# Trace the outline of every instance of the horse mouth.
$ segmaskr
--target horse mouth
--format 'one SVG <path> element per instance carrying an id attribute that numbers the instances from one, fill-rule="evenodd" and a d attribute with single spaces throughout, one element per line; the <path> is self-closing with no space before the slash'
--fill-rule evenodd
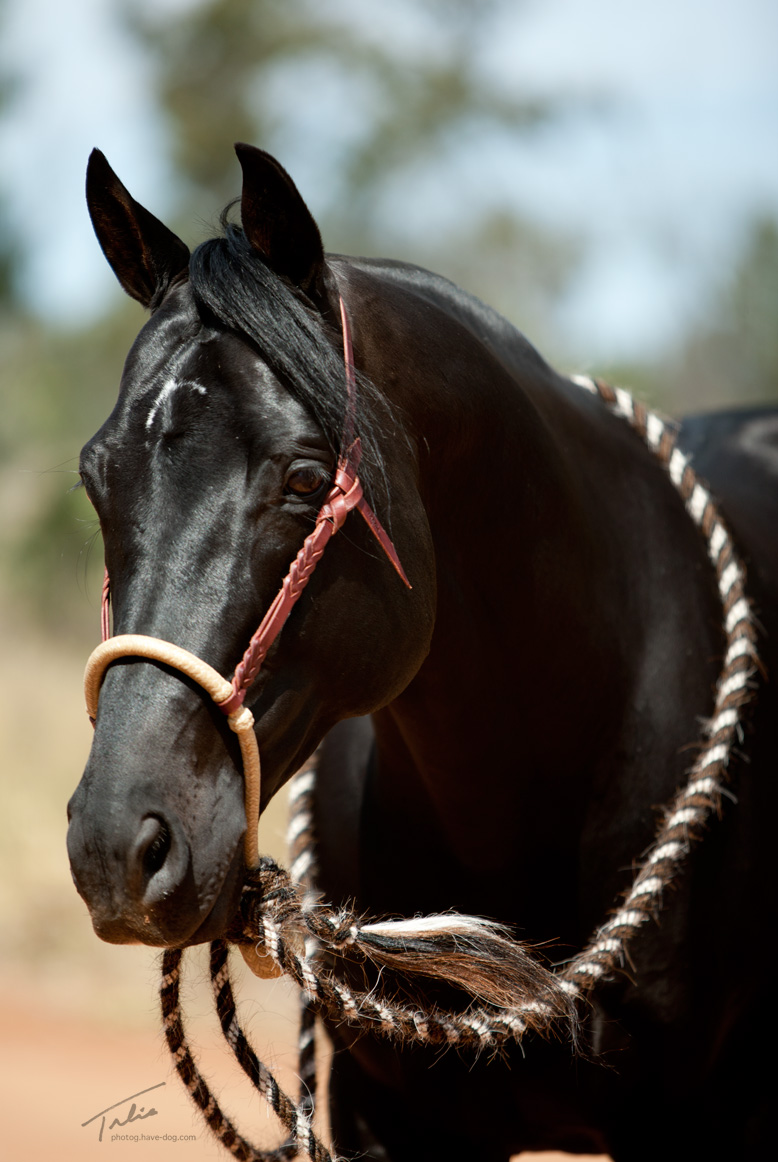
<path id="1" fill-rule="evenodd" d="M 245 871 L 243 844 L 242 839 L 234 849 L 225 870 L 211 874 L 206 884 L 198 888 L 190 862 L 185 876 L 176 888 L 155 901 L 108 901 L 109 893 L 94 890 L 94 885 L 85 888 L 73 874 L 77 889 L 88 906 L 95 934 L 105 942 L 115 944 L 139 944 L 161 948 L 183 948 L 217 939 L 226 933 L 238 909 Z"/>
<path id="2" fill-rule="evenodd" d="M 222 937 L 230 926 L 238 910 L 245 872 L 245 863 L 242 841 L 236 849 L 221 886 L 213 898 L 210 908 L 202 921 L 192 934 L 177 947 L 186 947 L 211 941 Z"/>

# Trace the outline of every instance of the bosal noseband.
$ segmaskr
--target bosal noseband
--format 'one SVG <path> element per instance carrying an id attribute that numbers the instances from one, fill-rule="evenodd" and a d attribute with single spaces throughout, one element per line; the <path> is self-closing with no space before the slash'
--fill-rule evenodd
<path id="1" fill-rule="evenodd" d="M 88 658 L 85 675 L 86 710 L 94 726 L 96 721 L 100 689 L 108 666 L 118 658 L 131 657 L 158 661 L 185 674 L 203 688 L 228 718 L 229 727 L 237 734 L 243 762 L 246 821 L 245 856 L 247 867 L 255 867 L 259 860 L 257 832 L 259 816 L 261 766 L 252 713 L 243 703 L 270 647 L 276 639 L 307 584 L 331 537 L 341 528 L 351 510 L 358 510 L 405 585 L 411 588 L 391 540 L 364 497 L 358 471 L 361 455 L 361 439 L 353 439 L 356 404 L 356 385 L 350 327 L 345 305 L 341 296 L 340 307 L 347 392 L 347 406 L 342 445 L 331 489 L 316 517 L 314 530 L 305 540 L 247 648 L 230 681 L 190 651 L 161 639 L 139 634 L 110 635 L 110 587 L 107 569 L 103 586 L 101 623 L 103 640 Z"/>

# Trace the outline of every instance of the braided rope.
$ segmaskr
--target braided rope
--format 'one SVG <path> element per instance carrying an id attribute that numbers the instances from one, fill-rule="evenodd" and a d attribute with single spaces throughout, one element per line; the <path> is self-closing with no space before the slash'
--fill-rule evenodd
<path id="1" fill-rule="evenodd" d="M 315 770 L 312 766 L 297 773 L 291 783 L 289 794 L 289 819 L 286 839 L 290 863 L 290 876 L 303 890 L 302 909 L 309 912 L 318 902 L 314 881 L 315 860 L 314 855 L 315 836 L 313 791 L 315 783 Z M 317 1087 L 315 1030 L 316 1018 L 315 1009 L 305 990 L 300 992 L 300 1023 L 298 1039 L 298 1071 L 300 1090 L 298 1105 L 300 1114 L 312 1120 L 314 1115 Z M 312 939 L 305 947 L 306 956 L 313 957 L 316 952 L 315 944 Z"/>
<path id="2" fill-rule="evenodd" d="M 752 699 L 757 661 L 755 622 L 745 590 L 745 573 L 728 530 L 705 486 L 699 481 L 686 456 L 675 445 L 675 430 L 663 419 L 623 390 L 583 376 L 574 376 L 573 381 L 586 390 L 599 396 L 614 414 L 623 418 L 635 429 L 665 469 L 684 502 L 687 513 L 706 539 L 709 558 L 716 572 L 726 642 L 723 666 L 717 684 L 713 714 L 706 724 L 699 754 L 685 785 L 666 808 L 655 838 L 629 889 L 611 917 L 597 929 L 585 950 L 571 961 L 562 975 L 564 984 L 573 994 L 585 992 L 625 961 L 628 940 L 638 928 L 661 909 L 663 895 L 693 842 L 699 839 L 710 816 L 720 814 L 724 780 L 736 740 L 742 736 L 744 708 Z"/>
<path id="3" fill-rule="evenodd" d="M 303 993 L 299 1047 L 300 1096 L 296 1104 L 283 1091 L 269 1068 L 260 1061 L 239 1022 L 228 967 L 228 945 L 222 940 L 212 942 L 210 950 L 210 974 L 216 1009 L 223 1035 L 241 1068 L 287 1130 L 289 1139 L 275 1150 L 259 1149 L 246 1140 L 223 1112 L 198 1067 L 185 1035 L 180 999 L 180 975 L 183 950 L 166 950 L 162 959 L 162 979 L 160 993 L 163 1028 L 176 1071 L 213 1134 L 230 1154 L 242 1162 L 284 1162 L 301 1154 L 315 1162 L 337 1162 L 313 1131 L 316 1078 L 314 1034 L 315 1012 Z M 296 775 L 290 791 L 290 850 L 305 857 L 311 867 L 313 770 L 303 770 Z M 313 904 L 312 883 L 308 880 L 309 892 L 300 906 L 309 909 Z"/>
<path id="4" fill-rule="evenodd" d="M 294 1157 L 301 1148 L 312 1162 L 335 1162 L 332 1155 L 314 1135 L 308 1118 L 300 1114 L 295 1104 L 278 1085 L 272 1073 L 256 1056 L 238 1022 L 227 966 L 227 947 L 222 940 L 211 944 L 211 977 L 216 999 L 216 1007 L 223 1033 L 242 1069 L 288 1131 L 292 1141 L 275 1150 L 261 1150 L 242 1137 L 221 1109 L 200 1072 L 185 1036 L 180 1001 L 180 969 L 183 951 L 170 948 L 163 953 L 160 997 L 164 1033 L 177 1072 L 213 1134 L 230 1153 L 241 1162 L 275 1162 Z"/>
<path id="5" fill-rule="evenodd" d="M 239 1023 L 227 965 L 229 949 L 224 941 L 216 941 L 211 944 L 210 960 L 211 977 L 219 1020 L 224 1034 L 244 1072 L 269 1103 L 290 1134 L 291 1140 L 272 1155 L 282 1157 L 294 1157 L 300 1150 L 316 1162 L 330 1162 L 331 1155 L 314 1134 L 310 1116 L 289 1098 L 279 1087 L 270 1071 L 257 1057 Z"/>
<path id="6" fill-rule="evenodd" d="M 304 1093 L 297 1106 L 284 1096 L 269 1071 L 259 1062 L 239 1029 L 228 975 L 226 947 L 221 941 L 213 945 L 214 984 L 222 1027 L 236 1057 L 288 1129 L 291 1140 L 274 1153 L 259 1153 L 236 1134 L 199 1077 L 184 1038 L 178 1006 L 177 978 L 180 953 L 166 953 L 163 981 L 163 1017 L 176 1067 L 214 1132 L 237 1158 L 278 1159 L 302 1152 L 314 1162 L 324 1162 L 331 1157 L 310 1131 L 315 1076 L 312 1027 L 314 1013 L 401 1041 L 475 1049 L 498 1049 L 510 1040 L 519 1040 L 529 1028 L 546 1033 L 562 1018 L 575 1038 L 575 1003 L 625 962 L 629 942 L 639 928 L 660 911 L 664 893 L 712 814 L 720 812 L 729 761 L 743 728 L 744 709 L 752 699 L 757 659 L 755 623 L 745 591 L 745 575 L 728 531 L 709 494 L 675 444 L 673 427 L 623 391 L 582 376 L 573 382 L 601 398 L 613 413 L 629 421 L 668 473 L 690 516 L 706 538 L 708 554 L 716 571 L 726 642 L 724 662 L 717 684 L 714 709 L 686 784 L 666 807 L 655 838 L 630 887 L 583 951 L 555 974 L 539 967 L 534 984 L 504 1005 L 479 1003 L 474 989 L 466 1012 L 453 1012 L 390 1000 L 386 989 L 352 990 L 322 959 L 337 964 L 347 958 L 377 963 L 380 974 L 400 948 L 413 947 L 446 960 L 462 945 L 472 959 L 504 953 L 505 936 L 485 922 L 456 915 L 380 924 L 364 921 L 349 910 L 316 906 L 313 893 L 314 849 L 312 798 L 315 771 L 304 772 L 293 785 L 290 831 L 293 879 L 266 856 L 248 873 L 231 940 L 255 943 L 302 989 L 301 1055 Z M 429 976 L 437 975 L 429 965 L 411 970 Z M 522 946 L 509 942 L 523 956 Z"/>

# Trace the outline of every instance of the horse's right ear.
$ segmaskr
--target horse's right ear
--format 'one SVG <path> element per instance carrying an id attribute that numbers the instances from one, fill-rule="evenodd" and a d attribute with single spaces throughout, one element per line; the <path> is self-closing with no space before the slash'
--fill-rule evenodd
<path id="1" fill-rule="evenodd" d="M 175 277 L 187 268 L 190 256 L 187 246 L 171 231 L 132 197 L 116 175 L 101 152 L 94 149 L 88 163 L 86 186 L 87 204 L 94 229 L 103 252 L 124 290 L 144 306 L 151 309 L 158 305 L 165 291 Z"/>

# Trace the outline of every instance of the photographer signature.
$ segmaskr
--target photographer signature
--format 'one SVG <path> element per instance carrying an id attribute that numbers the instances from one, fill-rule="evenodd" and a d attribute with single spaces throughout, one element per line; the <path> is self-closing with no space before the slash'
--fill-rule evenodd
<path id="1" fill-rule="evenodd" d="M 102 1141 L 106 1122 L 106 1115 L 110 1112 L 131 1103 L 126 1119 L 122 1120 L 118 1116 L 113 1119 L 108 1128 L 112 1129 L 117 1126 L 122 1127 L 134 1122 L 157 1115 L 158 1111 L 153 1107 L 147 1110 L 143 1105 L 138 1111 L 134 1100 L 166 1085 L 165 1081 L 149 1088 L 129 1096 L 99 1112 L 82 1123 L 82 1128 L 101 1118 L 98 1141 Z"/>

